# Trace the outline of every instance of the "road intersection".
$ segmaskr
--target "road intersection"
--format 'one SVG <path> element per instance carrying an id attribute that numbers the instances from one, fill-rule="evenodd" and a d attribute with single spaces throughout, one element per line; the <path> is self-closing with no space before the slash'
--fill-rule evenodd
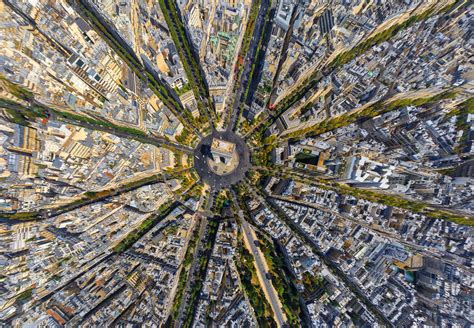
<path id="1" fill-rule="evenodd" d="M 232 131 L 228 130 L 222 132 L 214 130 L 212 133 L 202 138 L 200 142 L 195 149 L 193 157 L 194 157 L 194 166 L 202 181 L 211 187 L 215 191 L 228 187 L 239 182 L 244 178 L 246 173 L 251 168 L 249 149 L 244 140 Z M 237 167 L 231 172 L 224 175 L 220 175 L 213 172 L 210 168 L 208 162 L 210 155 L 210 148 L 213 138 L 217 138 L 223 140 L 228 141 L 235 144 L 235 150 L 237 153 L 239 161 Z"/>

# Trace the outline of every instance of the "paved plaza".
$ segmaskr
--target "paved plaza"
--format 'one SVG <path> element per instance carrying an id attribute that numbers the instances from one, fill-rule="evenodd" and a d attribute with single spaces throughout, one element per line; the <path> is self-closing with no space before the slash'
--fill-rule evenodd
<path id="1" fill-rule="evenodd" d="M 201 141 L 196 148 L 194 152 L 194 165 L 196 170 L 203 182 L 211 186 L 213 190 L 218 190 L 222 188 L 228 187 L 238 182 L 244 178 L 246 172 L 251 168 L 249 150 L 245 142 L 242 138 L 231 131 L 214 131 L 207 136 L 203 137 Z M 233 153 L 230 165 L 217 162 L 211 153 L 211 146 L 214 139 L 216 139 L 231 143 L 235 145 L 235 150 Z"/>

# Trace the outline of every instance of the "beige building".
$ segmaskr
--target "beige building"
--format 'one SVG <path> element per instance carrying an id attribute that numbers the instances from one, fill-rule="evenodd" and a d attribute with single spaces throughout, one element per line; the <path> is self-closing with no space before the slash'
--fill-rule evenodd
<path id="1" fill-rule="evenodd" d="M 222 162 L 226 164 L 230 164 L 231 159 L 232 161 L 233 154 L 235 150 L 235 144 L 228 142 L 215 138 L 214 138 L 211 145 L 211 153 L 214 159 L 214 161 L 218 162 Z"/>
<path id="2" fill-rule="evenodd" d="M 157 56 L 156 58 L 157 64 L 158 69 L 163 73 L 169 75 L 170 71 L 169 67 L 165 60 L 164 56 L 162 52 L 160 52 Z"/>

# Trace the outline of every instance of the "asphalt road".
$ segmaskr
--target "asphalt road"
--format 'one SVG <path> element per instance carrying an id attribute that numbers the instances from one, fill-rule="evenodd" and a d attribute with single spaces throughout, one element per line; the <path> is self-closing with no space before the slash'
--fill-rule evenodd
<path id="1" fill-rule="evenodd" d="M 145 135 L 136 135 L 122 130 L 118 130 L 118 128 L 123 128 L 127 126 L 112 123 L 115 127 L 110 125 L 111 122 L 98 116 L 94 116 L 96 123 L 90 123 L 85 120 L 78 120 L 60 115 L 67 112 L 59 109 L 53 109 L 35 100 L 30 100 L 28 106 L 12 104 L 0 100 L 0 108 L 10 109 L 20 113 L 21 114 L 33 110 L 32 107 L 40 107 L 45 113 L 40 113 L 43 117 L 47 117 L 52 120 L 61 121 L 92 130 L 106 132 L 124 138 L 137 140 L 143 143 L 151 144 L 160 147 L 165 147 L 173 149 L 177 149 L 188 154 L 193 153 L 193 149 L 191 147 L 167 140 L 167 139 L 149 134 Z M 86 117 L 80 113 L 75 114 L 78 116 Z"/>
<path id="2" fill-rule="evenodd" d="M 278 327 L 286 327 L 286 322 L 280 304 L 277 294 L 266 274 L 265 266 L 263 262 L 264 260 L 261 253 L 257 248 L 255 244 L 256 239 L 254 239 L 253 235 L 250 230 L 248 223 L 242 217 L 242 224 L 243 230 L 248 241 L 250 245 L 253 256 L 262 281 L 263 281 L 262 288 L 264 289 L 272 308 Z"/>
<path id="3" fill-rule="evenodd" d="M 204 243 L 200 242 L 203 238 L 208 222 L 207 218 L 202 218 L 199 223 L 200 225 L 199 227 L 195 227 L 195 229 L 199 229 L 198 238 L 197 236 L 198 243 L 195 249 L 191 266 L 188 272 L 188 275 L 186 279 L 184 291 L 182 296 L 182 300 L 179 308 L 177 318 L 174 327 L 177 328 L 183 323 L 186 308 L 189 306 L 188 302 L 189 294 L 191 287 L 193 281 L 197 271 L 199 259 L 198 255 L 203 244 Z"/>
<path id="4" fill-rule="evenodd" d="M 407 241 L 391 233 L 373 226 L 354 218 L 349 215 L 337 212 L 318 204 L 312 203 L 307 201 L 303 201 L 284 196 L 276 195 L 269 195 L 270 198 L 281 200 L 293 204 L 315 209 L 329 213 L 344 220 L 350 221 L 387 238 L 393 241 L 404 245 L 415 250 L 420 253 L 429 257 L 433 257 L 441 261 L 460 268 L 474 274 L 474 270 L 461 263 L 438 254 L 436 250 L 431 250 L 426 247 L 421 246 L 415 243 Z"/>
<path id="5" fill-rule="evenodd" d="M 256 24 L 245 60 L 244 68 L 240 77 L 239 86 L 235 94 L 234 102 L 232 105 L 232 112 L 230 121 L 227 127 L 227 131 L 233 130 L 235 131 L 237 123 L 239 108 L 241 102 L 241 98 L 244 91 L 246 87 L 247 83 L 251 83 L 248 80 L 256 52 L 259 40 L 260 31 L 264 24 L 265 17 L 266 11 L 269 5 L 269 1 L 264 0 L 260 6 L 258 16 L 256 20 Z"/>
<path id="6" fill-rule="evenodd" d="M 194 167 L 203 182 L 210 186 L 215 191 L 228 187 L 242 180 L 245 176 L 245 173 L 251 168 L 249 150 L 243 139 L 231 131 L 227 130 L 223 132 L 217 131 L 214 130 L 211 134 L 202 138 L 194 151 Z M 221 138 L 226 141 L 234 143 L 239 157 L 239 163 L 236 169 L 232 172 L 223 176 L 218 175 L 211 171 L 208 165 L 208 159 L 210 155 L 210 147 L 213 138 Z"/>
<path id="7" fill-rule="evenodd" d="M 389 327 L 393 327 L 392 323 L 386 318 L 379 308 L 377 308 L 365 294 L 363 290 L 353 281 L 349 274 L 345 272 L 335 263 L 320 250 L 318 245 L 311 236 L 283 212 L 272 198 L 267 195 L 266 198 L 267 202 L 266 202 L 275 213 L 282 213 L 283 218 L 280 217 L 285 224 L 309 246 L 318 257 L 330 270 L 330 271 L 344 283 L 358 299 L 362 303 L 363 303 L 372 314 L 376 317 L 380 324 Z M 261 200 L 265 202 L 265 198 Z"/>
<path id="8" fill-rule="evenodd" d="M 151 89 L 165 104 L 182 123 L 200 136 L 199 132 L 183 114 L 185 110 L 180 102 L 179 98 L 172 88 L 163 80 L 157 76 L 156 72 L 148 65 L 143 65 L 133 50 L 122 38 L 113 25 L 105 18 L 101 15 L 96 4 L 91 3 L 90 0 L 78 0 L 76 9 L 83 19 L 101 36 L 103 40 L 108 41 L 109 45 L 119 56 L 122 50 L 132 57 L 132 60 L 125 56 L 121 56 L 125 63 L 133 70 L 139 69 L 140 74 L 136 73 L 138 78 L 146 84 L 150 83 L 162 86 L 166 89 L 168 94 L 160 92 L 155 88 Z M 84 8 L 94 16 L 95 20 L 91 20 L 85 12 Z M 169 101 L 168 97 L 172 97 L 175 103 Z M 118 44 L 122 49 L 116 49 Z M 106 33 L 101 29 L 103 28 L 108 32 Z M 144 74 L 146 71 L 149 75 Z"/>
<path id="9" fill-rule="evenodd" d="M 259 44 L 259 48 L 257 45 L 257 51 L 253 60 L 254 64 L 252 69 L 254 70 L 252 76 L 249 76 L 248 87 L 248 93 L 246 99 L 244 99 L 245 104 L 249 106 L 252 104 L 254 95 L 257 90 L 263 74 L 263 69 L 265 62 L 267 48 L 271 37 L 274 24 L 274 20 L 276 11 L 275 6 L 275 2 L 271 2 L 266 7 L 265 14 L 258 40 Z"/>

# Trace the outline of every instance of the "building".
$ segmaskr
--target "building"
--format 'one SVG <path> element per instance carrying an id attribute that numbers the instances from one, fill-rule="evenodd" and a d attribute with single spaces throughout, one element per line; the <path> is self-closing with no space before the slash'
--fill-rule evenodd
<path id="1" fill-rule="evenodd" d="M 232 158 L 233 154 L 235 150 L 235 144 L 228 142 L 215 138 L 214 138 L 211 145 L 211 153 L 215 162 L 222 162 L 228 165 L 230 162 Z"/>

